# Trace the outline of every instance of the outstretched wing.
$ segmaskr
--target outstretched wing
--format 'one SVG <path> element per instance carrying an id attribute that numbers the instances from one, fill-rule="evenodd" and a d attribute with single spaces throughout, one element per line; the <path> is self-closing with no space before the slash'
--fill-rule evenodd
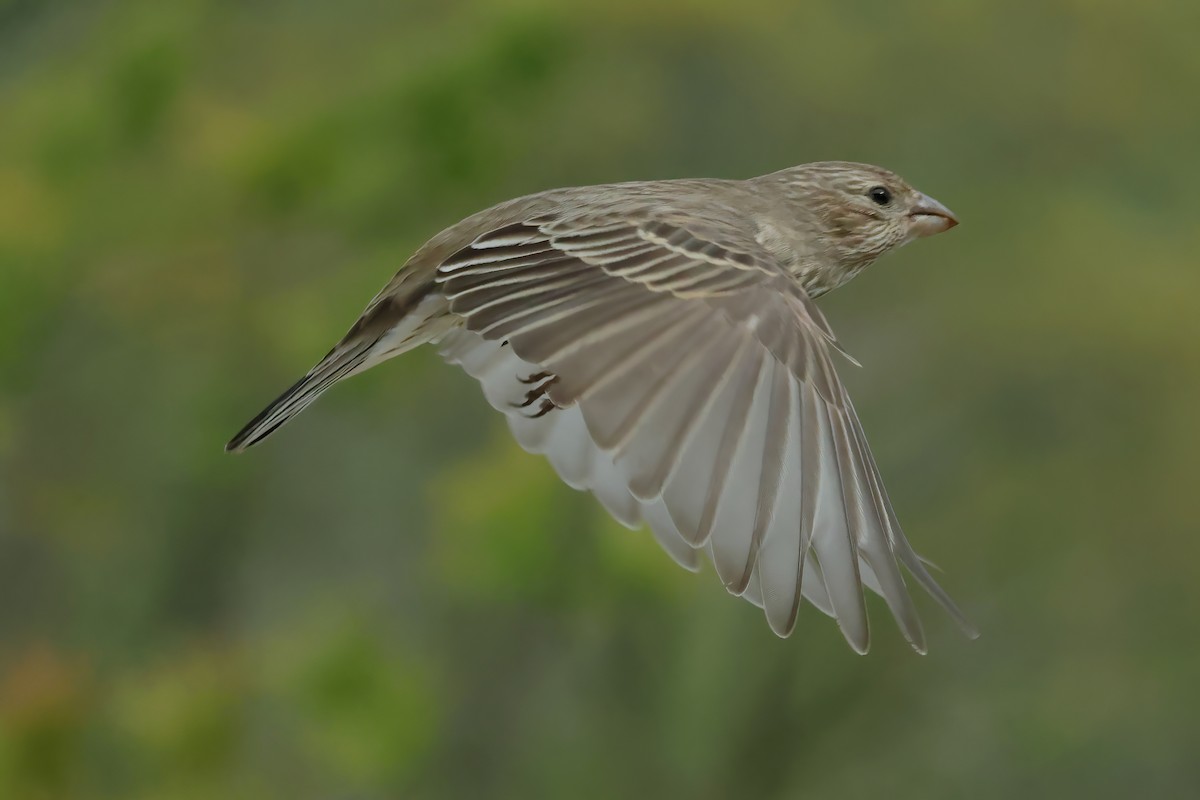
<path id="1" fill-rule="evenodd" d="M 687 549 L 706 549 L 727 589 L 762 606 L 773 631 L 784 637 L 792 631 L 802 595 L 836 618 L 851 647 L 865 653 L 869 638 L 862 586 L 882 594 L 908 641 L 924 652 L 924 633 L 898 565 L 902 564 L 968 631 L 970 625 L 930 575 L 901 532 L 852 406 L 831 362 L 835 339 L 819 311 L 752 235 L 728 220 L 700 215 L 665 211 L 546 215 L 495 228 L 441 262 L 435 281 L 467 329 L 447 344 L 452 359 L 466 363 L 490 342 L 490 400 L 508 411 L 514 434 L 530 450 L 545 452 L 567 483 L 594 490 L 614 516 L 629 525 L 644 517 L 676 561 L 694 567 Z M 505 376 L 515 363 L 530 374 Z"/>

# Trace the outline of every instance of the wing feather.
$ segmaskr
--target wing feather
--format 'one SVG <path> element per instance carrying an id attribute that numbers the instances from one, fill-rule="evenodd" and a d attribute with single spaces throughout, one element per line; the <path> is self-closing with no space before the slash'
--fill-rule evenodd
<path id="1" fill-rule="evenodd" d="M 857 546 L 862 562 L 860 566 L 864 581 L 870 589 L 884 598 L 904 635 L 918 652 L 926 652 L 925 637 L 914 603 L 905 585 L 890 543 L 886 528 L 885 513 L 878 502 L 859 443 L 840 413 L 830 413 L 834 423 L 839 463 Z"/>
<path id="2" fill-rule="evenodd" d="M 804 433 L 801 416 L 801 389 L 793 380 L 788 383 L 785 413 L 780 415 L 786 417 L 786 436 L 781 436 L 780 458 L 776 472 L 778 485 L 787 488 L 779 493 L 775 512 L 762 536 L 762 544 L 755 566 L 756 574 L 751 583 L 758 586 L 759 605 L 763 608 L 772 629 L 777 635 L 788 636 L 794 627 L 798 613 L 802 594 L 801 579 L 804 567 L 803 556 L 807 548 L 804 538 L 805 495 L 802 484 L 808 475 L 803 468 L 802 458 Z M 801 486 L 799 492 L 791 487 Z"/>
<path id="3" fill-rule="evenodd" d="M 728 481 L 733 458 L 753 398 L 754 390 L 766 361 L 760 348 L 744 347 L 736 369 L 719 388 L 704 425 L 699 428 L 685 449 L 677 469 L 665 489 L 663 496 L 678 528 L 694 547 L 708 543 L 712 534 L 719 503 Z"/>
<path id="4" fill-rule="evenodd" d="M 816 433 L 820 444 L 819 469 L 820 473 L 814 521 L 813 551 L 818 560 L 838 623 L 847 640 L 856 651 L 865 653 L 869 645 L 869 635 L 859 567 L 859 559 L 849 521 L 829 410 L 825 407 L 816 416 Z"/>
<path id="5" fill-rule="evenodd" d="M 712 387 L 722 384 L 733 367 L 738 343 L 736 337 L 720 337 L 706 354 L 705 359 L 687 374 L 676 388 L 669 402 L 660 402 L 639 424 L 637 434 L 626 442 L 615 459 L 626 475 L 633 495 L 647 501 L 661 496 L 668 479 L 678 464 L 683 450 L 698 422 L 711 406 L 714 399 Z"/>
<path id="6" fill-rule="evenodd" d="M 778 472 L 771 476 L 764 475 L 764 467 L 773 460 L 782 443 L 770 440 L 773 417 L 787 419 L 777 406 L 776 375 L 787 368 L 772 359 L 764 359 L 744 422 L 739 432 L 738 443 L 730 464 L 728 480 L 719 500 L 710 546 L 716 569 L 729 591 L 739 595 L 745 591 L 761 544 L 761 538 L 769 524 L 774 511 Z"/>

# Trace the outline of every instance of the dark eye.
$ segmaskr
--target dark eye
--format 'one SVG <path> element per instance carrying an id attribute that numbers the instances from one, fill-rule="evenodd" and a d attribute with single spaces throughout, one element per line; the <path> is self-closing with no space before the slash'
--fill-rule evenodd
<path id="1" fill-rule="evenodd" d="M 886 206 L 890 204 L 892 200 L 892 194 L 888 189 L 882 186 L 877 186 L 872 188 L 868 191 L 868 195 L 878 206 Z"/>

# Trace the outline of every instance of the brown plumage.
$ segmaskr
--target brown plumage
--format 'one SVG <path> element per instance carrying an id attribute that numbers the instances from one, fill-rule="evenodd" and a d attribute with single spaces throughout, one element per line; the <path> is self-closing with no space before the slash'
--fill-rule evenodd
<path id="1" fill-rule="evenodd" d="M 924 635 L 900 565 L 973 635 L 969 624 L 928 572 L 900 529 L 852 405 L 834 369 L 835 336 L 811 299 L 840 286 L 889 249 L 958 224 L 952 213 L 887 170 L 863 164 L 824 161 L 744 181 L 676 180 L 553 190 L 501 203 L 446 229 L 419 249 L 327 356 L 232 439 L 226 449 L 237 452 L 260 441 L 336 382 L 423 343 L 436 343 L 445 358 L 478 379 L 490 404 L 504 413 L 521 446 L 546 455 L 566 484 L 591 491 L 616 519 L 633 528 L 646 522 L 668 553 L 687 569 L 698 569 L 698 551 L 706 548 L 726 589 L 762 607 L 773 630 L 782 637 L 792 632 L 802 596 L 835 619 L 854 650 L 866 652 L 869 636 L 862 586 L 883 596 L 908 641 L 924 653 Z"/>

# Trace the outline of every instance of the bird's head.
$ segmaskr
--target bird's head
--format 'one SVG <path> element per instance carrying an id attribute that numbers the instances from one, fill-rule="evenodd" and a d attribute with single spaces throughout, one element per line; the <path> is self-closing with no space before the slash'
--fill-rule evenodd
<path id="1" fill-rule="evenodd" d="M 884 253 L 915 239 L 946 231 L 959 223 L 956 216 L 941 203 L 915 189 L 896 174 L 877 166 L 846 162 L 818 162 L 788 169 L 774 175 L 782 179 L 791 210 L 803 218 L 817 240 L 825 274 L 811 276 L 816 282 L 814 294 L 836 288 Z"/>

